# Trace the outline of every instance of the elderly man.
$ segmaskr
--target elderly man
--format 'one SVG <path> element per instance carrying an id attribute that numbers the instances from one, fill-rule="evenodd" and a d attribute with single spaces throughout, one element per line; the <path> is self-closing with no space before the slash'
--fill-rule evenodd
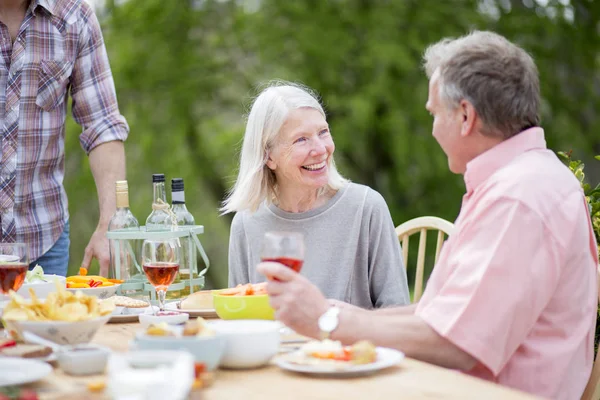
<path id="1" fill-rule="evenodd" d="M 39 263 L 47 273 L 66 275 L 69 253 L 69 219 L 66 193 L 63 185 L 65 156 L 65 124 L 68 94 L 71 93 L 73 117 L 83 128 L 79 141 L 89 158 L 98 193 L 100 210 L 99 223 L 86 249 L 82 266 L 88 267 L 93 256 L 100 261 L 101 274 L 107 274 L 109 261 L 108 241 L 105 235 L 109 221 L 115 209 L 115 193 L 114 182 L 125 178 L 125 158 L 123 142 L 129 133 L 127 123 L 119 113 L 112 76 L 99 24 L 89 4 L 82 0 L 1 0 L 0 5 L 0 151 L 0 209 L 1 229 L 0 242 L 24 242 L 28 244 L 31 264 Z"/>
<path id="2" fill-rule="evenodd" d="M 581 396 L 591 371 L 597 295 L 596 270 L 598 259 L 587 206 L 579 183 L 546 146 L 543 129 L 539 127 L 540 99 L 538 73 L 533 60 L 524 50 L 492 32 L 475 32 L 455 40 L 444 40 L 430 47 L 424 57 L 426 72 L 430 79 L 427 109 L 433 116 L 433 135 L 447 156 L 450 170 L 464 175 L 466 190 L 454 232 L 445 245 L 420 302 L 414 305 L 375 311 L 368 311 L 325 299 L 316 288 L 303 277 L 277 263 L 261 263 L 258 271 L 272 278 L 267 287 L 277 318 L 300 333 L 314 337 L 326 334 L 347 344 L 366 338 L 379 345 L 400 349 L 411 357 L 455 369 L 514 388 L 550 398 L 575 399 Z"/>

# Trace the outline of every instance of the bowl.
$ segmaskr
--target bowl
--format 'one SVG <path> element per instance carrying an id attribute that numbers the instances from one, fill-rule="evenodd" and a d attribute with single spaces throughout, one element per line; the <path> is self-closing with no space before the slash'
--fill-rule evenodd
<path id="1" fill-rule="evenodd" d="M 213 291 L 214 308 L 217 314 L 221 319 L 228 320 L 238 319 L 267 320 L 275 320 L 275 310 L 270 306 L 268 295 L 233 296 L 226 296 L 218 294 L 220 291 Z"/>
<path id="2" fill-rule="evenodd" d="M 65 345 L 71 345 L 89 343 L 99 329 L 111 318 L 111 314 L 88 320 L 72 322 L 62 321 L 27 321 L 3 320 L 5 326 L 16 339 L 22 340 L 22 332 L 27 331 L 58 344 Z"/>
<path id="3" fill-rule="evenodd" d="M 154 336 L 143 333 L 138 333 L 131 344 L 132 350 L 181 350 L 190 353 L 194 358 L 195 362 L 205 363 L 207 370 L 214 370 L 220 363 L 225 347 L 225 340 L 221 335 L 209 336 Z"/>
<path id="4" fill-rule="evenodd" d="M 185 322 L 189 319 L 189 314 L 185 313 L 173 312 L 169 312 L 168 311 L 169 315 L 155 315 L 152 313 L 147 313 L 139 314 L 139 321 L 142 328 L 147 328 L 149 325 L 162 323 L 162 322 L 173 325 L 181 324 Z"/>
<path id="5" fill-rule="evenodd" d="M 29 291 L 29 287 L 30 288 L 34 289 L 35 293 L 38 298 L 46 298 L 49 293 L 56 291 L 56 287 L 55 280 L 59 281 L 62 287 L 66 287 L 66 279 L 64 276 L 54 275 L 45 275 L 44 278 L 48 281 L 46 282 L 37 280 L 32 283 L 24 283 L 21 287 L 17 292 L 18 294 L 27 299 L 31 298 Z M 0 294 L 0 302 L 10 300 L 10 297 L 7 295 Z"/>
<path id="6" fill-rule="evenodd" d="M 213 321 L 208 323 L 211 328 L 215 330 L 218 334 L 225 338 L 225 350 L 220 365 L 221 367 L 234 369 L 255 368 L 265 365 L 278 353 L 280 342 L 280 323 L 275 321 L 257 320 L 235 320 L 231 321 Z"/>
<path id="7" fill-rule="evenodd" d="M 100 374 L 104 372 L 106 367 L 109 356 L 111 352 L 107 347 L 95 345 L 77 345 L 75 346 L 67 346 L 57 353 L 57 359 L 59 367 L 67 374 L 76 375 L 85 375 Z"/>
<path id="8" fill-rule="evenodd" d="M 120 284 L 116 284 L 112 286 L 97 287 L 91 288 L 67 288 L 66 290 L 73 292 L 81 291 L 84 295 L 94 296 L 100 299 L 104 299 L 114 296 Z"/>

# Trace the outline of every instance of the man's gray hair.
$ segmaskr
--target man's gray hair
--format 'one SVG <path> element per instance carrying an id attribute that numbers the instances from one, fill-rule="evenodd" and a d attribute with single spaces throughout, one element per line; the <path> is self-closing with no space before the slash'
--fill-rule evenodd
<path id="1" fill-rule="evenodd" d="M 538 70 L 531 56 L 524 50 L 496 33 L 484 31 L 475 31 L 457 39 L 444 39 L 428 48 L 424 54 L 424 67 L 429 78 L 439 69 L 439 87 L 441 98 L 449 107 L 457 107 L 461 100 L 467 100 L 472 104 L 483 123 L 483 133 L 489 136 L 508 138 L 530 127 L 539 125 L 540 96 Z"/>

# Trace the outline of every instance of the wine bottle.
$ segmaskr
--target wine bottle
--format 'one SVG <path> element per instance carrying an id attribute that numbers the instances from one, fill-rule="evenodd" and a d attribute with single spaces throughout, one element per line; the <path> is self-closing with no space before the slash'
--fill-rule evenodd
<path id="1" fill-rule="evenodd" d="M 134 257 L 128 249 L 130 245 L 128 240 L 120 239 L 111 239 L 109 242 L 110 266 L 109 271 L 109 278 L 116 278 L 124 280 L 129 280 L 137 271 L 135 266 Z M 108 231 L 118 231 L 139 230 L 139 224 L 129 207 L 128 184 L 126 180 L 121 181 L 116 181 L 116 210 L 111 219 L 108 225 Z M 117 275 L 117 265 L 120 269 Z"/>
<path id="2" fill-rule="evenodd" d="M 176 229 L 176 222 L 169 210 L 169 205 L 166 201 L 165 180 L 164 174 L 152 174 L 153 188 L 153 196 L 152 211 L 146 221 L 146 231 L 170 231 Z"/>
<path id="3" fill-rule="evenodd" d="M 178 226 L 195 226 L 195 220 L 193 216 L 186 207 L 184 189 L 184 182 L 182 178 L 175 178 L 171 180 L 172 210 L 176 217 Z M 189 279 L 190 275 L 194 278 L 194 272 L 197 271 L 196 258 L 196 253 L 195 244 L 191 241 L 189 237 L 180 238 L 181 246 L 179 278 L 183 280 Z M 186 287 L 181 295 L 185 295 L 189 294 L 189 287 Z"/>

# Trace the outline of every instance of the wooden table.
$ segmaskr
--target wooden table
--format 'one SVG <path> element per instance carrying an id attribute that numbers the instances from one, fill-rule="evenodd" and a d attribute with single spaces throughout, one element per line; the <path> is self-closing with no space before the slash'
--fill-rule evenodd
<path id="1" fill-rule="evenodd" d="M 498 399 L 526 400 L 534 397 L 453 371 L 441 368 L 411 359 L 405 359 L 398 365 L 370 376 L 346 379 L 333 379 L 317 378 L 286 372 L 272 365 L 259 369 L 238 371 L 230 370 L 217 370 L 213 384 L 208 388 L 192 392 L 189 399 L 223 400 L 308 399 L 481 399 L 491 400 Z M 37 390 L 41 400 L 60 399 L 66 400 L 77 399 L 107 399 L 108 395 L 91 393 L 87 389 L 87 383 L 103 376 L 81 377 L 70 377 L 55 367 L 53 374 L 41 381 L 27 386 Z M 140 327 L 136 324 L 109 324 L 102 327 L 92 342 L 110 347 L 115 351 L 122 352 L 127 351 L 129 342 Z"/>

